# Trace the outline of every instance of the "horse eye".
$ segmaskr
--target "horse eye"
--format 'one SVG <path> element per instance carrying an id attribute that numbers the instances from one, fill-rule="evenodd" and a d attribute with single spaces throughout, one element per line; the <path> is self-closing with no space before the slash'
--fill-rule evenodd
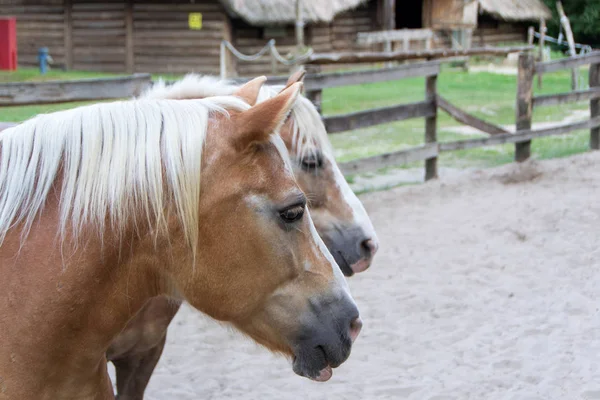
<path id="1" fill-rule="evenodd" d="M 299 220 L 303 217 L 304 213 L 304 206 L 302 205 L 298 205 L 291 207 L 279 213 L 281 219 L 286 223 L 291 223 L 295 222 Z"/>
<path id="2" fill-rule="evenodd" d="M 322 167 L 323 165 L 323 158 L 321 152 L 312 153 L 307 155 L 303 157 L 300 163 L 303 170 L 308 171 L 313 171 Z"/>

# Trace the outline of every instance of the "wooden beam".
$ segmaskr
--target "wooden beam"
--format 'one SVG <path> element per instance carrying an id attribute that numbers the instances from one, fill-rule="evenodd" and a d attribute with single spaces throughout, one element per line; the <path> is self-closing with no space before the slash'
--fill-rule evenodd
<path id="1" fill-rule="evenodd" d="M 73 29 L 72 27 L 73 23 L 72 18 L 72 0 L 64 0 L 64 42 L 65 66 L 67 70 L 71 70 L 73 66 L 73 56 L 72 33 Z"/>
<path id="2" fill-rule="evenodd" d="M 541 63 L 537 63 L 535 67 L 535 73 L 546 73 L 553 72 L 561 70 L 568 69 L 579 66 L 591 64 L 600 63 L 600 51 L 596 51 L 588 54 Z"/>
<path id="3" fill-rule="evenodd" d="M 436 62 L 407 64 L 391 68 L 332 73 L 310 74 L 306 76 L 304 86 L 307 91 L 336 87 L 351 85 L 391 81 L 414 77 L 430 76 L 439 74 L 440 70 L 440 64 Z"/>
<path id="4" fill-rule="evenodd" d="M 323 73 L 307 74 L 304 80 L 304 87 L 307 92 L 342 86 L 382 82 L 397 80 L 414 77 L 425 77 L 439 74 L 440 70 L 440 63 L 436 61 L 416 63 L 407 64 L 385 69 L 371 69 L 356 71 L 329 73 Z M 272 76 L 268 78 L 267 83 L 271 85 L 278 85 L 285 84 L 288 78 L 287 76 Z M 233 78 L 229 80 L 237 84 L 242 84 L 248 82 L 251 78 L 243 77 L 245 78 Z"/>
<path id="5" fill-rule="evenodd" d="M 517 46 L 515 47 L 483 47 L 467 49 L 439 49 L 409 52 L 402 51 L 388 52 L 357 52 L 335 53 L 321 53 L 313 54 L 306 62 L 306 64 L 316 64 L 320 65 L 333 64 L 346 64 L 373 63 L 391 61 L 403 61 L 419 59 L 434 59 L 454 57 L 481 55 L 496 55 L 501 56 L 513 53 L 532 50 L 532 46 Z"/>
<path id="6" fill-rule="evenodd" d="M 405 150 L 382 154 L 357 160 L 338 164 L 340 169 L 345 176 L 361 173 L 376 171 L 382 168 L 401 165 L 424 160 L 430 159 L 437 156 L 438 152 L 438 143 L 426 144 L 426 145 Z"/>
<path id="7" fill-rule="evenodd" d="M 530 141 L 535 138 L 539 138 L 549 136 L 565 134 L 573 131 L 600 127 L 600 116 L 585 121 L 574 123 L 561 125 L 549 128 L 538 130 L 527 130 L 512 134 L 493 135 L 487 138 L 482 138 L 456 141 L 439 143 L 439 148 L 440 152 L 444 152 L 469 149 L 508 143 L 514 143 L 526 141 Z"/>
<path id="8" fill-rule="evenodd" d="M 532 46 L 534 41 L 534 34 L 535 30 L 533 26 L 529 26 L 528 31 L 528 37 L 527 41 L 528 45 Z"/>
<path id="9" fill-rule="evenodd" d="M 600 64 L 591 64 L 589 71 L 589 79 L 590 91 L 596 91 L 600 89 Z M 592 150 L 596 150 L 600 149 L 600 129 L 596 127 L 592 127 L 590 131 L 590 147 Z M 590 99 L 590 113 L 592 119 L 600 117 L 600 100 L 598 100 L 599 96 Z"/>
<path id="10" fill-rule="evenodd" d="M 540 28 L 539 51 L 539 57 L 538 62 L 544 62 L 544 52 L 545 44 L 546 24 L 545 19 L 542 18 L 540 21 Z M 538 88 L 541 89 L 542 87 L 543 73 L 538 73 Z"/>
<path id="11" fill-rule="evenodd" d="M 383 16 L 384 18 L 384 30 L 394 30 L 396 27 L 395 20 L 396 0 L 384 0 Z"/>
<path id="12" fill-rule="evenodd" d="M 583 101 L 600 98 L 600 87 L 593 87 L 591 86 L 589 90 L 581 90 L 565 93 L 547 95 L 543 95 L 537 96 L 533 98 L 533 103 L 534 107 L 555 105 L 559 105 L 565 103 Z M 591 72 L 591 66 L 590 69 Z"/>
<path id="13" fill-rule="evenodd" d="M 572 31 L 569 20 L 564 11 L 561 1 L 557 1 L 556 6 L 560 17 L 560 21 L 566 34 L 567 40 L 569 46 L 569 50 L 571 57 L 575 57 L 577 55 Z M 574 67 L 572 70 L 572 90 L 577 90 L 578 76 L 577 68 Z"/>
<path id="14" fill-rule="evenodd" d="M 426 101 L 433 103 L 434 111 L 433 115 L 426 117 L 425 122 L 425 143 L 430 145 L 433 144 L 437 144 L 437 75 L 433 76 L 426 77 L 426 86 L 425 95 Z M 425 181 L 438 178 L 437 153 L 436 155 L 426 159 L 425 162 Z"/>
<path id="15" fill-rule="evenodd" d="M 387 123 L 422 117 L 430 117 L 435 115 L 435 102 L 431 101 L 424 101 L 409 104 L 405 104 L 379 108 L 340 115 L 328 116 L 323 118 L 326 129 L 329 134 L 341 132 Z"/>
<path id="16" fill-rule="evenodd" d="M 0 106 L 12 106 L 34 104 L 46 104 L 79 101 L 128 98 L 138 95 L 151 84 L 151 76 L 147 74 L 136 74 L 132 76 L 109 78 L 90 79 L 59 81 L 35 82 L 20 82 L 0 84 Z"/>
<path id="17" fill-rule="evenodd" d="M 398 29 L 400 30 L 365 32 L 359 32 L 357 35 L 357 44 L 364 45 L 379 44 L 390 41 L 417 40 L 424 40 L 433 38 L 433 31 L 430 29 Z"/>
<path id="18" fill-rule="evenodd" d="M 295 22 L 295 26 L 296 44 L 299 50 L 300 49 L 304 48 L 304 22 L 302 4 L 302 0 L 296 0 L 295 11 L 296 11 L 295 16 L 296 21 Z"/>
<path id="19" fill-rule="evenodd" d="M 492 135 L 510 133 L 510 132 L 498 126 L 480 119 L 464 111 L 453 105 L 439 95 L 437 96 L 437 106 L 450 115 L 454 120 L 475 128 L 485 133 Z"/>
<path id="20" fill-rule="evenodd" d="M 133 25 L 133 0 L 127 0 L 125 3 L 125 23 L 126 35 L 125 39 L 126 69 L 129 74 L 133 73 L 135 69 L 134 62 L 134 48 Z"/>
<path id="21" fill-rule="evenodd" d="M 531 52 L 526 52 L 519 55 L 518 64 L 518 81 L 516 105 L 516 127 L 517 131 L 530 130 L 532 121 L 533 99 L 534 58 Z M 520 162 L 527 160 L 530 156 L 531 140 L 526 140 L 521 142 L 517 142 L 515 146 L 515 161 Z"/>

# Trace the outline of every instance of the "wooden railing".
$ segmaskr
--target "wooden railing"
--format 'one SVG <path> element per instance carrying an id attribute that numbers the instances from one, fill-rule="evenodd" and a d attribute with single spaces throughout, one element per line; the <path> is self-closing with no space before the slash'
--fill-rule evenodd
<path id="1" fill-rule="evenodd" d="M 87 101 L 126 98 L 138 95 L 151 84 L 151 74 L 135 74 L 130 76 L 110 78 L 99 78 L 75 80 L 36 82 L 19 82 L 0 84 L 0 106 L 16 106 L 34 104 L 46 104 L 79 101 Z"/>
<path id="2" fill-rule="evenodd" d="M 422 101 L 322 117 L 328 132 L 332 134 L 393 122 L 416 118 L 425 118 L 423 145 L 411 148 L 372 156 L 340 164 L 343 173 L 347 175 L 378 170 L 382 168 L 424 160 L 425 180 L 438 177 L 438 155 L 442 152 L 454 151 L 507 143 L 515 143 L 515 161 L 522 161 L 530 158 L 530 146 L 533 139 L 590 128 L 590 149 L 600 149 L 600 52 L 550 62 L 536 63 L 530 51 L 519 54 L 518 83 L 516 102 L 516 124 L 517 132 L 513 133 L 468 113 L 447 101 L 437 93 L 437 78 L 440 72 L 440 61 L 406 64 L 391 68 L 333 73 L 318 73 L 308 74 L 305 79 L 306 94 L 320 108 L 321 94 L 324 89 L 351 85 L 390 81 L 414 77 L 425 77 L 425 99 Z M 131 97 L 138 94 L 151 83 L 149 75 L 143 74 L 130 77 L 76 81 L 33 83 L 21 83 L 0 85 L 0 105 L 37 104 L 73 101 Z M 535 74 L 568 69 L 590 63 L 589 89 L 556 94 L 533 96 L 532 86 Z M 590 101 L 591 119 L 584 121 L 535 130 L 531 129 L 533 108 L 541 106 L 554 105 L 581 100 Z M 489 135 L 488 137 L 439 143 L 437 136 L 437 114 L 439 108 L 461 123 L 471 126 Z M 273 77 L 268 79 L 269 84 L 284 84 L 287 77 Z M 233 79 L 238 83 L 246 82 L 247 78 Z"/>
<path id="3" fill-rule="evenodd" d="M 515 142 L 515 161 L 524 161 L 530 157 L 531 139 L 563 134 L 582 129 L 590 129 L 590 149 L 600 149 L 600 52 L 549 62 L 535 63 L 531 51 L 519 53 L 518 82 L 516 101 L 516 132 L 512 133 L 501 127 L 478 118 L 455 106 L 437 94 L 436 83 L 440 68 L 439 62 L 435 61 L 403 65 L 396 68 L 334 74 L 320 74 L 308 75 L 306 79 L 306 87 L 310 97 L 319 101 L 322 88 L 400 79 L 417 76 L 426 76 L 425 100 L 421 102 L 395 105 L 322 118 L 330 134 L 413 118 L 425 118 L 425 137 L 423 146 L 378 155 L 341 164 L 342 171 L 346 174 L 371 171 L 390 166 L 425 160 L 425 180 L 437 177 L 437 161 L 439 153 Z M 532 96 L 533 80 L 536 73 L 547 73 L 569 68 L 590 64 L 589 89 L 549 95 Z M 591 119 L 585 121 L 559 125 L 549 128 L 532 130 L 532 115 L 534 107 L 559 104 L 583 100 L 590 100 Z M 456 120 L 486 133 L 490 137 L 447 142 L 437 142 L 437 108 L 447 113 Z"/>

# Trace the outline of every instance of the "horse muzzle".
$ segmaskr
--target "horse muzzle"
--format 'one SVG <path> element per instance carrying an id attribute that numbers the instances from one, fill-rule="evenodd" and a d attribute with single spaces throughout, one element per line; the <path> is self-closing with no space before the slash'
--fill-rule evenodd
<path id="1" fill-rule="evenodd" d="M 349 357 L 352 345 L 361 331 L 362 324 L 357 307 L 348 296 L 341 300 L 333 301 L 329 299 L 323 299 L 319 301 L 311 301 L 309 309 L 302 319 L 304 322 L 299 333 L 293 343 L 294 358 L 293 363 L 293 369 L 296 374 L 317 381 L 323 382 L 329 380 L 332 375 L 332 369 L 338 367 Z"/>
<path id="2" fill-rule="evenodd" d="M 348 277 L 364 271 L 369 268 L 376 253 L 379 247 L 379 243 L 376 237 L 366 234 L 361 227 L 341 227 L 335 226 L 321 234 L 322 238 L 344 275 Z"/>

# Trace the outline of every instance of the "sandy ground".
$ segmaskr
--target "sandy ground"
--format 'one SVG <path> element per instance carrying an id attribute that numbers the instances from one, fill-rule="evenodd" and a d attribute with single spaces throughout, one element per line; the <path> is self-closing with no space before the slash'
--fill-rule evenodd
<path id="1" fill-rule="evenodd" d="M 331 382 L 314 383 L 294 375 L 288 361 L 271 354 L 186 307 L 181 310 L 171 327 L 165 352 L 148 388 L 147 399 L 402 399 L 439 400 L 466 399 L 551 400 L 600 399 L 600 206 L 600 152 L 570 158 L 508 166 L 444 178 L 440 181 L 361 196 L 380 235 L 382 246 L 374 267 L 349 282 L 366 324 L 349 360 L 335 371 Z"/>

